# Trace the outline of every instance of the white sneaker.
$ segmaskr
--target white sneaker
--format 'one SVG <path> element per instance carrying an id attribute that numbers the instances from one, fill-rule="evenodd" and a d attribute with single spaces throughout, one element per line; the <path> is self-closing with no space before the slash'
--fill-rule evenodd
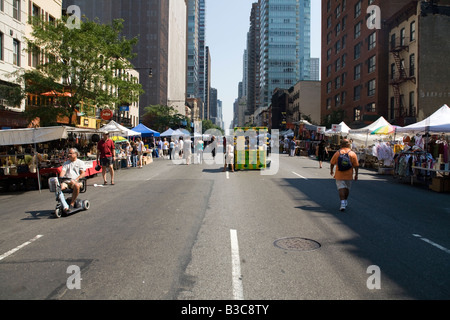
<path id="1" fill-rule="evenodd" d="M 345 207 L 348 207 L 348 200 L 345 200 Z"/>
<path id="2" fill-rule="evenodd" d="M 346 205 L 345 202 L 341 202 L 340 209 L 340 211 L 344 211 L 346 209 Z"/>

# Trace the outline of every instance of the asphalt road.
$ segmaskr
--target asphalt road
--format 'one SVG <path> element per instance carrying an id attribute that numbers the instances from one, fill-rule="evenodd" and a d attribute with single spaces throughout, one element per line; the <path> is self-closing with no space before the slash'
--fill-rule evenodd
<path id="1" fill-rule="evenodd" d="M 54 195 L 47 190 L 0 194 L 0 299 L 127 300 L 313 300 L 450 299 L 450 195 L 437 193 L 364 169 L 360 169 L 360 180 L 353 183 L 347 211 L 340 213 L 338 194 L 327 163 L 319 170 L 317 161 L 304 157 L 290 157 L 280 154 L 278 171 L 274 166 L 270 175 L 262 175 L 260 171 L 222 172 L 222 164 L 178 165 L 160 158 L 141 169 L 136 168 L 116 171 L 116 185 L 100 187 L 101 177 L 88 179 L 88 191 L 79 197 L 91 201 L 91 209 L 65 218 L 56 219 L 51 215 L 55 205 Z"/>

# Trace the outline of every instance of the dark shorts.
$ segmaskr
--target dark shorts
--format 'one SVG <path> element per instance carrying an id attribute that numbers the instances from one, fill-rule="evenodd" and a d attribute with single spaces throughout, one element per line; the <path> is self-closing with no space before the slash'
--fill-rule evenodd
<path id="1" fill-rule="evenodd" d="M 113 157 L 107 157 L 105 158 L 101 158 L 100 161 L 101 166 L 109 166 L 113 165 Z"/>

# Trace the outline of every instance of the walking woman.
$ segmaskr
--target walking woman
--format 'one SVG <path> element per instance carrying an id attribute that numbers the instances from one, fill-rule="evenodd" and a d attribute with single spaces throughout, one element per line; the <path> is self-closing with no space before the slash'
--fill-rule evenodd
<path id="1" fill-rule="evenodd" d="M 319 168 L 322 168 L 322 164 L 325 159 L 325 154 L 326 154 L 328 158 L 328 150 L 326 146 L 326 144 L 324 140 L 321 140 L 319 144 L 317 145 L 316 150 L 316 156 L 318 157 L 319 163 Z"/>

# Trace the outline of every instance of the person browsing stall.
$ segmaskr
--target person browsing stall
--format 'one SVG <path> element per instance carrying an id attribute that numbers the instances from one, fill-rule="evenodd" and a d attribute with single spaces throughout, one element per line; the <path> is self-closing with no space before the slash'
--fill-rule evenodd
<path id="1" fill-rule="evenodd" d="M 110 171 L 111 180 L 111 184 L 114 185 L 114 166 L 113 166 L 115 159 L 115 146 L 113 141 L 109 137 L 109 132 L 105 131 L 102 138 L 98 143 L 97 146 L 98 151 L 97 156 L 97 161 L 102 167 L 102 176 L 105 184 L 107 184 L 106 175 L 107 168 L 109 167 Z"/>
<path id="2" fill-rule="evenodd" d="M 59 177 L 63 179 L 61 183 L 61 190 L 72 189 L 72 196 L 69 210 L 74 208 L 76 200 L 80 192 L 82 184 L 79 180 L 85 177 L 85 169 L 84 162 L 78 158 L 79 153 L 76 148 L 70 148 L 69 151 L 69 160 L 63 163 L 62 170 L 60 173 Z"/>

